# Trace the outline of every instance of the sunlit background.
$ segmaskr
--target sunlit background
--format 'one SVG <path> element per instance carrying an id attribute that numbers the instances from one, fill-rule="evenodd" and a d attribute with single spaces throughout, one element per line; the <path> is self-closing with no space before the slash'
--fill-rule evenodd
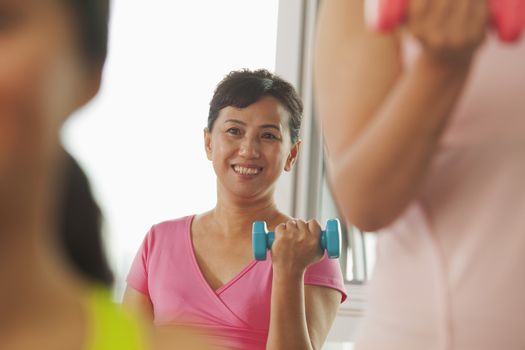
<path id="1" fill-rule="evenodd" d="M 244 68 L 265 68 L 273 71 L 275 64 L 278 6 L 278 0 L 195 0 L 187 1 L 149 0 L 146 4 L 138 0 L 113 0 L 109 53 L 102 88 L 96 100 L 75 116 L 66 126 L 63 133 L 64 144 L 80 162 L 88 174 L 105 215 L 105 229 L 108 254 L 116 276 L 115 298 L 120 300 L 125 284 L 125 278 L 132 260 L 148 229 L 157 222 L 205 211 L 216 203 L 215 176 L 203 149 L 203 129 L 206 125 L 208 106 L 215 86 L 229 71 Z"/>
<path id="2" fill-rule="evenodd" d="M 63 140 L 66 147 L 79 161 L 89 176 L 95 194 L 104 212 L 106 248 L 116 279 L 114 295 L 116 301 L 120 301 L 125 287 L 125 279 L 135 255 L 150 226 L 161 221 L 207 211 L 215 205 L 216 193 L 215 174 L 204 153 L 203 130 L 206 125 L 209 102 L 217 83 L 231 70 L 265 68 L 278 74 L 293 84 L 298 90 L 305 106 L 301 131 L 302 151 L 294 171 L 282 175 L 277 184 L 276 200 L 278 208 L 290 215 L 303 218 L 316 218 L 321 221 L 339 216 L 326 182 L 322 140 L 316 121 L 313 97 L 312 53 L 319 0 L 201 0 L 181 1 L 159 0 L 112 0 L 109 54 L 101 90 L 97 98 L 67 123 L 63 132 Z M 375 236 L 359 231 L 345 224 L 340 261 L 350 298 L 342 304 L 323 350 L 350 350 L 353 337 L 367 305 L 363 287 L 373 270 Z"/>

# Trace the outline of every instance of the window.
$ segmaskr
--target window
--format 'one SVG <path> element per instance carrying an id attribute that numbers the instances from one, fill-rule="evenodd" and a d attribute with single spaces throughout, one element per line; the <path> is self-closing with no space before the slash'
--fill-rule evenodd
<path id="1" fill-rule="evenodd" d="M 108 255 L 116 276 L 116 298 L 122 294 L 127 272 L 140 244 L 151 225 L 160 221 L 205 211 L 215 205 L 215 174 L 204 153 L 203 140 L 203 129 L 206 125 L 209 101 L 215 86 L 229 71 L 242 68 L 263 68 L 274 70 L 275 64 L 278 0 L 251 1 L 243 0 L 142 1 L 134 0 L 114 0 L 112 11 L 109 53 L 102 88 L 97 98 L 66 125 L 63 134 L 64 144 L 79 161 L 89 175 L 95 194 L 103 208 L 106 224 Z"/>

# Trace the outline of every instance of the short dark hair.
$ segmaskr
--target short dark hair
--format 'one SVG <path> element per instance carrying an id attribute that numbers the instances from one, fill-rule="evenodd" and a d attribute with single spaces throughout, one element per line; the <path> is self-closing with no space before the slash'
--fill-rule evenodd
<path id="1" fill-rule="evenodd" d="M 287 110 L 290 114 L 289 123 L 290 135 L 293 144 L 298 140 L 302 118 L 303 104 L 298 94 L 292 85 L 278 76 L 264 69 L 252 71 L 246 69 L 230 72 L 217 86 L 210 104 L 208 119 L 208 130 L 211 131 L 220 111 L 224 108 L 230 106 L 238 108 L 244 108 L 256 102 L 265 96 L 271 96 L 277 99 Z"/>
<path id="2" fill-rule="evenodd" d="M 63 187 L 61 188 L 60 205 L 58 213 L 59 218 L 59 245 L 73 268 L 89 281 L 108 286 L 113 283 L 113 275 L 108 263 L 103 247 L 102 232 L 102 214 L 92 194 L 88 178 L 73 157 L 66 153 L 66 160 L 63 178 Z"/>
<path id="3" fill-rule="evenodd" d="M 86 59 L 91 63 L 100 68 L 103 66 L 107 55 L 109 16 L 110 10 L 110 0 L 67 0 L 67 3 L 70 5 L 74 15 L 75 15 L 81 42 L 81 48 Z"/>

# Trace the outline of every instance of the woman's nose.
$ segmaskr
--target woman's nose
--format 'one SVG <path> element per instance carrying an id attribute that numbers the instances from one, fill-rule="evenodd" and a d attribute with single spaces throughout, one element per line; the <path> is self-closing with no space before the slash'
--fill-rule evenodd
<path id="1" fill-rule="evenodd" d="M 259 148 L 259 144 L 257 140 L 249 139 L 245 138 L 241 143 L 239 150 L 239 155 L 245 158 L 250 159 L 258 158 L 260 154 Z"/>

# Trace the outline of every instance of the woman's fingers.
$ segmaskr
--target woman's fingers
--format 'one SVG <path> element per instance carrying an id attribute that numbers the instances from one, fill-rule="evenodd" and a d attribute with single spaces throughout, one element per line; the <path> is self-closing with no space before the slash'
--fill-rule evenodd
<path id="1" fill-rule="evenodd" d="M 285 223 L 281 223 L 277 225 L 274 230 L 277 235 L 281 235 L 284 234 L 287 229 L 287 224 Z"/>
<path id="2" fill-rule="evenodd" d="M 412 0 L 410 1 L 409 2 L 409 10 L 408 17 L 411 22 L 419 23 L 424 21 L 429 12 L 429 7 L 431 4 L 429 0 Z"/>
<path id="3" fill-rule="evenodd" d="M 315 220 L 309 220 L 308 222 L 298 219 L 294 219 L 279 225 L 284 230 L 290 233 L 300 236 L 307 236 L 314 235 L 319 236 L 321 231 L 320 224 Z"/>
<path id="4" fill-rule="evenodd" d="M 297 227 L 299 231 L 302 235 L 306 235 L 307 233 L 308 227 L 306 223 L 302 220 L 297 220 Z"/>
<path id="5" fill-rule="evenodd" d="M 322 229 L 318 221 L 313 219 L 308 221 L 307 226 L 310 233 L 316 235 L 314 236 L 319 237 Z"/>
<path id="6" fill-rule="evenodd" d="M 307 222 L 297 219 L 292 219 L 275 227 L 276 234 L 274 246 L 272 248 L 272 259 L 274 264 L 284 264 L 288 266 L 298 266 L 299 269 L 305 268 L 312 263 L 318 261 L 322 256 L 322 251 L 319 245 L 320 227 L 317 221 L 311 220 Z"/>
<path id="7" fill-rule="evenodd" d="M 479 45 L 485 39 L 487 32 L 487 28 L 489 21 L 489 10 L 487 1 L 469 0 L 469 6 L 464 16 L 472 21 L 473 24 L 467 34 L 473 46 Z"/>
<path id="8" fill-rule="evenodd" d="M 430 0 L 429 3 L 431 7 L 430 11 L 431 15 L 429 16 L 429 20 L 432 21 L 432 26 L 435 28 L 443 28 L 447 25 L 450 18 L 451 13 L 455 11 L 454 8 L 457 2 L 465 1 L 463 0 Z"/>
<path id="9" fill-rule="evenodd" d="M 470 23 L 472 21 L 467 17 L 470 9 L 471 1 L 469 0 L 457 0 L 457 4 L 449 16 L 451 17 L 449 23 L 452 31 L 456 32 L 460 32 L 463 30 L 465 33 L 465 38 L 474 26 Z M 453 42 L 450 44 L 453 46 L 460 47 L 462 43 L 457 37 L 453 37 Z"/>
<path id="10" fill-rule="evenodd" d="M 487 26 L 487 2 L 480 0 L 411 0 L 407 27 L 410 33 L 421 42 L 426 51 L 439 58 L 453 58 L 470 57 L 471 53 L 477 48 L 484 38 Z"/>

